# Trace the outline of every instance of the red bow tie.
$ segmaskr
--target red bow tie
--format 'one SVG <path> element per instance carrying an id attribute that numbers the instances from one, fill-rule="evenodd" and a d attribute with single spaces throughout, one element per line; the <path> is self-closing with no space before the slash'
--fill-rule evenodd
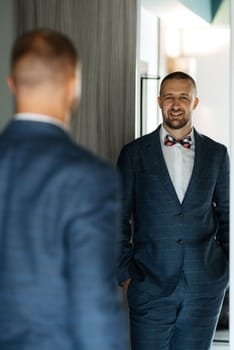
<path id="1" fill-rule="evenodd" d="M 164 138 L 164 143 L 165 145 L 170 147 L 175 145 L 177 143 L 181 144 L 184 147 L 188 149 L 191 148 L 192 142 L 191 136 L 188 136 L 182 139 L 178 140 L 176 140 L 173 136 L 169 135 L 166 135 L 165 140 Z"/>

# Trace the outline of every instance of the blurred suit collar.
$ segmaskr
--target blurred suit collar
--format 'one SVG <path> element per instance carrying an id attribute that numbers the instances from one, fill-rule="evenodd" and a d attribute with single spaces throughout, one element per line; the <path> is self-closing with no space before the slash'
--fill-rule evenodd
<path id="1" fill-rule="evenodd" d="M 38 122 L 47 123 L 58 126 L 59 127 L 66 131 L 69 129 L 67 125 L 52 117 L 47 115 L 32 113 L 16 113 L 14 116 L 14 120 L 31 121 Z"/>

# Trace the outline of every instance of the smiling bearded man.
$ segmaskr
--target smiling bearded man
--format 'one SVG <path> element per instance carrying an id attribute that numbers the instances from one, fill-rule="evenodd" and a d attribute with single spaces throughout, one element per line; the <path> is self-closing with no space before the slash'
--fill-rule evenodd
<path id="1" fill-rule="evenodd" d="M 127 292 L 130 316 L 132 350 L 206 350 L 210 349 L 224 295 L 228 284 L 229 197 L 229 161 L 226 147 L 197 132 L 192 124 L 192 114 L 199 101 L 195 81 L 191 76 L 182 72 L 175 72 L 166 76 L 162 81 L 158 103 L 162 111 L 163 122 L 157 130 L 134 141 L 124 147 L 117 163 L 122 176 L 123 196 L 123 209 L 121 247 L 118 270 L 119 282 Z"/>

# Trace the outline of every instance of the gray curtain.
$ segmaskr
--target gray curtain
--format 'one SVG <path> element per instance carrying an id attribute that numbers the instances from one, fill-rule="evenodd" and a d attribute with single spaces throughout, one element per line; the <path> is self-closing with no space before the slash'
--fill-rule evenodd
<path id="1" fill-rule="evenodd" d="M 82 100 L 78 112 L 74 115 L 72 127 L 72 134 L 78 142 L 104 158 L 114 163 L 122 146 L 134 138 L 135 124 L 135 72 L 136 50 L 136 0 L 16 0 L 16 21 L 17 35 L 27 30 L 39 27 L 49 27 L 65 33 L 71 38 L 79 50 L 82 60 Z"/>

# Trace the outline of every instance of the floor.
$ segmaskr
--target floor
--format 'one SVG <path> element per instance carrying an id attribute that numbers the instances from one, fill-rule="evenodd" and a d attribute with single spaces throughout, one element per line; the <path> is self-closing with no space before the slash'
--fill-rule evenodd
<path id="1" fill-rule="evenodd" d="M 229 337 L 229 332 L 226 330 L 222 331 L 217 331 L 215 338 L 215 340 L 213 345 L 212 350 L 228 350 L 230 349 L 228 341 Z"/>

